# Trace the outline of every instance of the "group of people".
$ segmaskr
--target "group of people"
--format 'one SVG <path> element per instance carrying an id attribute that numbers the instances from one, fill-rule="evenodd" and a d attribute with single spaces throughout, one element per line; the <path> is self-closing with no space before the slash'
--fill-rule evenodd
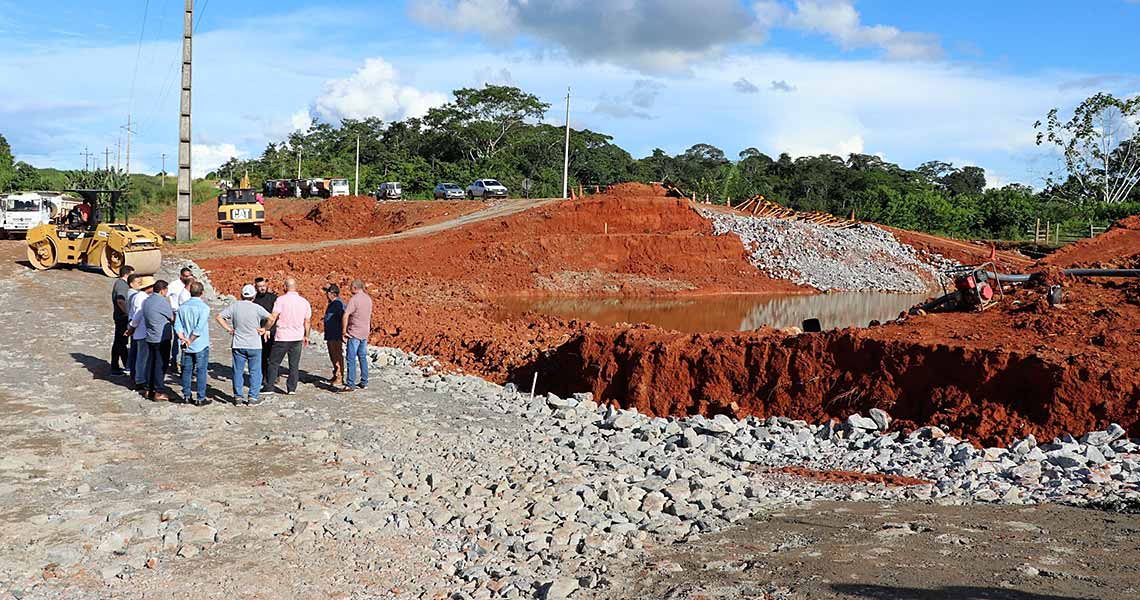
<path id="1" fill-rule="evenodd" d="M 183 402 L 199 406 L 207 403 L 207 378 L 211 344 L 209 325 L 211 310 L 203 300 L 204 287 L 189 268 L 183 268 L 173 283 L 138 274 L 126 265 L 111 289 L 115 332 L 111 355 L 112 373 L 130 376 L 131 387 L 153 401 L 169 401 L 164 385 L 169 372 L 180 376 Z M 309 344 L 312 316 L 312 304 L 298 293 L 296 280 L 290 277 L 284 281 L 285 293 L 279 296 L 270 290 L 269 281 L 261 277 L 242 287 L 239 298 L 213 317 L 216 323 L 229 334 L 232 363 L 233 403 L 243 405 L 258 405 L 264 396 L 275 393 L 282 361 L 289 359 L 285 394 L 296 393 L 302 350 Z M 372 300 L 359 279 L 352 282 L 352 294 L 347 303 L 340 299 L 340 287 L 333 283 L 322 288 L 328 301 L 322 323 L 332 371 L 328 381 L 339 392 L 368 387 L 367 339 L 371 330 Z"/>

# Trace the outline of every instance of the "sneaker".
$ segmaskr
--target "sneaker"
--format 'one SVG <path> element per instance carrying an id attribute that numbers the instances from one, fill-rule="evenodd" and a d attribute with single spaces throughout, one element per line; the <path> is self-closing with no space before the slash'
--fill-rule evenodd
<path id="1" fill-rule="evenodd" d="M 355 390 L 353 389 L 356 389 L 351 386 L 345 385 L 336 390 L 339 392 L 351 392 Z"/>
<path id="2" fill-rule="evenodd" d="M 250 398 L 244 403 L 248 406 L 253 406 L 258 405 L 262 403 L 262 400 L 259 398 Z"/>
<path id="3" fill-rule="evenodd" d="M 286 392 L 286 395 L 294 395 L 296 394 L 296 390 L 290 390 Z"/>
<path id="4" fill-rule="evenodd" d="M 267 390 L 263 390 L 259 393 L 262 395 L 272 395 L 276 393 L 275 390 L 271 389 L 265 389 Z"/>

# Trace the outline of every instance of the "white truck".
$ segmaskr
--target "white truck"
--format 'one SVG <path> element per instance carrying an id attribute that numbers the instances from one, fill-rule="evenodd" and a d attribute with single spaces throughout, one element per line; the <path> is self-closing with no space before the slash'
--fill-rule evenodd
<path id="1" fill-rule="evenodd" d="M 350 194 L 349 180 L 345 178 L 333 178 L 329 180 L 329 188 L 330 196 L 336 197 L 337 196 L 349 196 Z"/>
<path id="2" fill-rule="evenodd" d="M 0 238 L 24 238 L 29 230 L 39 225 L 51 222 L 52 218 L 58 214 L 63 214 L 64 206 L 70 198 L 58 193 L 36 192 L 15 192 L 0 196 Z M 68 209 L 75 204 L 74 200 L 67 208 Z"/>

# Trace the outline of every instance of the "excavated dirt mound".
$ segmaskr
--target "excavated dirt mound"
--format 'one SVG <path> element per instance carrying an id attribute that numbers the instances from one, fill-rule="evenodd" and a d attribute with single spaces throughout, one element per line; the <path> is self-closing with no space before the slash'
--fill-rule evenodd
<path id="1" fill-rule="evenodd" d="M 313 206 L 304 216 L 287 215 L 275 220 L 279 238 L 292 241 L 313 241 L 369 237 L 401 232 L 405 230 L 438 222 L 473 212 L 485 207 L 485 203 L 470 201 L 447 202 L 412 201 L 396 202 L 377 202 L 373 198 L 364 196 L 331 197 Z"/>
<path id="2" fill-rule="evenodd" d="M 1117 222 L 1103 234 L 1065 246 L 1043 259 L 1041 263 L 1066 268 L 1075 267 L 1098 268 L 1140 268 L 1140 216 L 1131 216 Z"/>
<path id="3" fill-rule="evenodd" d="M 319 204 L 320 200 L 282 198 L 271 198 L 266 200 L 267 220 L 271 225 L 282 219 L 302 216 Z M 191 215 L 193 228 L 195 236 L 204 240 L 214 240 L 217 221 L 217 202 L 212 199 L 205 202 L 193 205 Z M 159 211 L 131 217 L 130 222 L 149 228 L 160 234 L 172 237 L 175 235 L 176 211 L 174 205 Z"/>
<path id="4" fill-rule="evenodd" d="M 557 394 L 591 390 L 600 399 L 656 415 L 713 414 L 783 416 L 821 422 L 878 407 L 890 413 L 902 429 L 935 423 L 955 435 L 983 443 L 1006 443 L 1029 432 L 1045 440 L 1068 432 L 1079 434 L 1118 422 L 1134 436 L 1140 435 L 1140 357 L 1126 349 L 1140 334 L 1140 306 L 1127 303 L 1125 286 L 1077 283 L 1069 287 L 1066 307 L 1050 309 L 1041 291 L 1025 289 L 1010 296 L 1008 302 L 987 312 L 928 315 L 880 327 L 788 336 L 772 332 L 686 335 L 645 328 L 595 328 L 584 331 L 536 363 L 540 381 Z"/>

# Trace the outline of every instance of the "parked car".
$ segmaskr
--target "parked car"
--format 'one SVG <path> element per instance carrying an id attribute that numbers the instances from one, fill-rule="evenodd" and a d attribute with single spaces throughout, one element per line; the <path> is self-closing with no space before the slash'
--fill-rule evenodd
<path id="1" fill-rule="evenodd" d="M 463 199 L 465 196 L 465 190 L 457 184 L 453 183 L 438 183 L 434 189 L 434 199 Z"/>
<path id="2" fill-rule="evenodd" d="M 497 181 L 493 179 L 480 179 L 468 186 L 466 190 L 467 197 L 470 199 L 478 198 L 484 200 L 491 198 L 508 198 L 508 189 Z"/>
<path id="3" fill-rule="evenodd" d="M 398 200 L 402 199 L 402 187 L 400 182 L 386 182 L 381 184 L 379 188 L 374 195 L 377 201 L 388 200 Z"/>

